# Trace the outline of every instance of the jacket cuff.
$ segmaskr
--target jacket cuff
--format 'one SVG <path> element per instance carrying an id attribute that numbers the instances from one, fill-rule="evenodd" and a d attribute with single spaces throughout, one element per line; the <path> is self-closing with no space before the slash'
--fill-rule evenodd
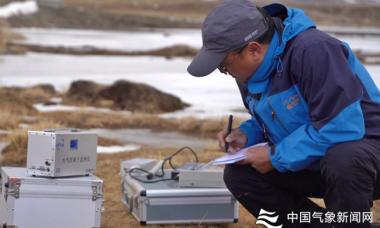
<path id="1" fill-rule="evenodd" d="M 270 148 L 269 156 L 270 156 L 271 161 L 272 165 L 277 171 L 282 172 L 286 172 L 287 170 L 282 166 L 281 165 L 280 160 L 279 162 L 280 157 L 276 151 L 275 145 L 271 145 Z"/>

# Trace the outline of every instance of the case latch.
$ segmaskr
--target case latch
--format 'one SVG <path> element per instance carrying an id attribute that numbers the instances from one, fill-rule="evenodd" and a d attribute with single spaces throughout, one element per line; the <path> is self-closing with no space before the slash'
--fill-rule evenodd
<path id="1" fill-rule="evenodd" d="M 96 201 L 98 199 L 103 198 L 103 194 L 102 194 L 100 186 L 94 185 L 92 187 L 92 201 Z"/>
<path id="2" fill-rule="evenodd" d="M 7 200 L 8 196 L 12 196 L 16 199 L 18 199 L 20 195 L 20 193 L 21 179 L 17 178 L 9 178 L 8 182 L 4 184 L 5 189 L 5 193 L 4 194 L 5 200 Z"/>

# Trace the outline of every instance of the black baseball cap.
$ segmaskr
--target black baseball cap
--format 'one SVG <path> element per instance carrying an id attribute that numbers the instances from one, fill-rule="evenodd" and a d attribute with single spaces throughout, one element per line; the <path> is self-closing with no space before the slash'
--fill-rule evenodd
<path id="1" fill-rule="evenodd" d="M 202 39 L 203 45 L 186 70 L 192 75 L 198 77 L 202 77 L 207 75 L 214 71 L 222 62 L 229 52 L 243 47 L 251 41 L 257 39 L 267 31 L 269 26 L 264 16 L 257 7 L 250 0 L 225 0 L 208 14 L 203 23 L 202 30 Z"/>

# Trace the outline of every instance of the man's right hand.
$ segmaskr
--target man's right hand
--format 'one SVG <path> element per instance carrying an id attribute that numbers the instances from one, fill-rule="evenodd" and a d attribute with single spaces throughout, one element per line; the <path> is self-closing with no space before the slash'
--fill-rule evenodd
<path id="1" fill-rule="evenodd" d="M 217 134 L 219 145 L 221 151 L 225 151 L 225 145 L 227 141 L 229 144 L 228 153 L 234 153 L 238 151 L 243 148 L 246 144 L 247 142 L 247 138 L 244 133 L 239 129 L 241 128 L 236 128 L 231 131 L 231 132 L 227 137 L 227 130 L 225 129 L 221 131 Z"/>

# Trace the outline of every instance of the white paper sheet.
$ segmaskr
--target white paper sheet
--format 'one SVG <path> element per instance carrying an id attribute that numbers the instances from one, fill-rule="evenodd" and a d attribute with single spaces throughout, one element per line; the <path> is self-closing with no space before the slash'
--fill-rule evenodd
<path id="1" fill-rule="evenodd" d="M 262 146 L 266 146 L 269 144 L 267 143 L 260 143 L 240 150 L 234 154 L 226 154 L 226 155 L 216 159 L 211 162 L 215 165 L 228 164 L 234 163 L 238 161 L 244 160 L 246 157 L 246 151 L 252 148 Z"/>

